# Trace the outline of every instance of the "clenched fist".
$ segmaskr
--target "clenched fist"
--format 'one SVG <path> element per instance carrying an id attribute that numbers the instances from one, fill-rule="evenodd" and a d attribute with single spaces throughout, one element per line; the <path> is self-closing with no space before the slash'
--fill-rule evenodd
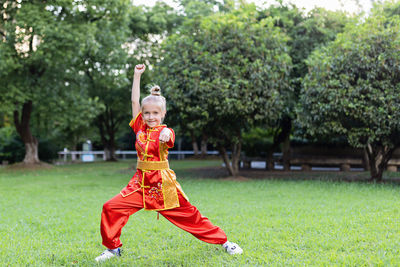
<path id="1" fill-rule="evenodd" d="M 168 142 L 170 139 L 172 134 L 171 130 L 167 129 L 169 128 L 164 128 L 161 132 L 159 136 L 160 143 L 161 142 Z"/>
<path id="2" fill-rule="evenodd" d="M 144 64 L 139 64 L 135 66 L 135 72 L 133 72 L 137 75 L 140 75 L 145 71 L 146 67 Z"/>

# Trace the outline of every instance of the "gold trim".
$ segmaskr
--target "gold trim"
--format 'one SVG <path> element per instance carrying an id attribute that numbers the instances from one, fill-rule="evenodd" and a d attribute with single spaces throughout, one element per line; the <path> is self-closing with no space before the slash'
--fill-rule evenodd
<path id="1" fill-rule="evenodd" d="M 135 122 L 140 114 L 142 113 L 140 111 L 136 116 L 134 119 L 133 117 L 129 124 L 131 128 Z"/>
<path id="2" fill-rule="evenodd" d="M 169 210 L 180 207 L 179 202 L 176 206 L 168 208 L 158 209 L 147 209 L 145 210 L 152 211 L 160 211 Z"/>
<path id="3" fill-rule="evenodd" d="M 147 132 L 148 131 L 152 132 L 159 131 L 157 127 L 156 129 L 157 126 L 151 128 L 149 128 L 151 127 L 147 128 Z"/>
<path id="4" fill-rule="evenodd" d="M 143 193 L 143 208 L 146 209 L 145 194 L 145 190 L 144 187 L 142 191 Z M 141 185 L 143 188 L 145 176 L 145 171 L 142 170 L 142 183 Z"/>
<path id="5" fill-rule="evenodd" d="M 169 167 L 169 162 L 167 161 L 142 161 L 138 159 L 137 162 L 137 169 L 146 170 L 161 170 L 168 169 Z"/>
<path id="6" fill-rule="evenodd" d="M 148 154 L 148 150 L 149 142 L 146 142 L 145 152 L 143 156 L 143 160 L 147 160 L 147 158 L 151 155 Z M 152 155 L 151 157 L 153 157 Z"/>
<path id="7" fill-rule="evenodd" d="M 121 189 L 120 193 L 122 197 L 126 197 L 136 192 L 142 188 L 139 188 L 135 190 L 134 191 L 129 193 L 129 194 L 124 195 L 122 192 L 122 191 Z"/>

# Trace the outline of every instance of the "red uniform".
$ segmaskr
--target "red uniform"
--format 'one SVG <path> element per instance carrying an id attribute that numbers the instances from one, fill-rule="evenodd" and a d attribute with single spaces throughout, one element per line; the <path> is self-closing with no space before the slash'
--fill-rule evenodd
<path id="1" fill-rule="evenodd" d="M 203 241 L 215 244 L 222 244 L 226 242 L 227 238 L 223 230 L 218 227 L 213 225 L 207 218 L 202 216 L 195 206 L 191 205 L 176 179 L 175 173 L 168 167 L 168 148 L 173 147 L 175 139 L 174 132 L 170 129 L 172 133 L 170 140 L 166 143 L 159 142 L 159 135 L 166 125 L 161 125 L 151 128 L 143 121 L 142 115 L 140 112 L 135 119 L 129 123 L 136 135 L 136 141 L 135 146 L 137 151 L 138 159 L 137 171 L 126 187 L 122 189 L 120 193 L 105 203 L 103 209 L 101 223 L 101 232 L 103 240 L 103 245 L 110 249 L 114 249 L 121 246 L 120 236 L 122 227 L 127 223 L 129 216 L 143 208 L 147 210 L 156 210 L 172 223 Z"/>

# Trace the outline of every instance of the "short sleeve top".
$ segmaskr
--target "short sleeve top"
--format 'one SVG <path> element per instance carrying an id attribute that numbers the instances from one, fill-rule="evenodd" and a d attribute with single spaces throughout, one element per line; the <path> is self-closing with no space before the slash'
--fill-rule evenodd
<path id="1" fill-rule="evenodd" d="M 163 161 L 167 160 L 168 154 L 168 149 L 174 147 L 175 135 L 174 131 L 170 128 L 167 128 L 172 131 L 172 135 L 169 141 L 165 143 L 159 142 L 159 136 L 162 130 L 168 126 L 164 125 L 158 125 L 154 127 L 150 127 L 144 122 L 143 117 L 141 111 L 136 117 L 136 118 L 131 120 L 130 125 L 134 132 L 136 136 L 135 148 L 136 148 L 139 159 L 143 161 Z"/>

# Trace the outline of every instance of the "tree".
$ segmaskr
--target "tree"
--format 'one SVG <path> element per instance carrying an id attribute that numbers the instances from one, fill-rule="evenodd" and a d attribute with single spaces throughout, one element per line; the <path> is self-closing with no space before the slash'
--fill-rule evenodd
<path id="1" fill-rule="evenodd" d="M 289 90 L 287 77 L 292 63 L 287 53 L 286 36 L 275 27 L 271 19 L 256 21 L 255 17 L 256 9 L 254 5 L 246 5 L 232 13 L 218 14 L 200 19 L 196 18 L 187 22 L 180 30 L 180 34 L 171 35 L 164 43 L 162 53 L 164 57 L 158 66 L 160 86 L 165 89 L 169 107 L 169 114 L 173 113 L 181 128 L 206 133 L 210 140 L 218 149 L 225 163 L 230 175 L 238 175 L 239 158 L 241 153 L 242 131 L 251 127 L 257 121 L 277 120 L 282 112 L 284 101 L 282 91 Z M 232 149 L 232 164 L 229 159 L 227 149 Z"/>
<path id="2" fill-rule="evenodd" d="M 264 127 L 271 128 L 273 142 L 270 148 L 267 152 L 267 169 L 274 169 L 273 153 L 282 145 L 284 170 L 289 170 L 290 166 L 289 162 L 290 158 L 290 136 L 293 126 L 293 121 L 296 116 L 295 108 L 298 102 L 301 88 L 301 81 L 307 73 L 306 59 L 313 50 L 333 40 L 336 36 L 336 34 L 343 31 L 344 27 L 352 18 L 343 12 L 338 12 L 328 11 L 322 8 L 316 8 L 305 14 L 294 5 L 283 5 L 273 6 L 259 12 L 258 19 L 263 19 L 270 16 L 274 21 L 275 26 L 280 27 L 290 38 L 287 45 L 290 47 L 289 54 L 293 63 L 293 67 L 290 73 L 290 84 L 292 89 L 285 92 L 287 94 L 285 108 L 282 115 L 278 121 L 273 121 L 269 125 L 264 123 Z"/>
<path id="3" fill-rule="evenodd" d="M 95 29 L 87 38 L 87 45 L 80 58 L 80 70 L 85 73 L 86 83 L 90 96 L 98 98 L 105 107 L 95 121 L 106 155 L 106 160 L 116 160 L 115 152 L 117 145 L 117 135 L 129 119 L 130 101 L 131 71 L 137 62 L 152 56 L 150 47 L 157 44 L 154 40 L 165 35 L 180 23 L 180 18 L 172 8 L 164 3 L 158 1 L 155 6 L 149 8 L 142 6 L 132 6 L 129 0 L 110 1 L 104 1 L 101 9 L 97 7 L 86 19 Z M 101 14 L 94 12 L 95 10 L 101 10 Z M 89 4 L 86 9 L 91 10 L 92 8 Z M 149 79 L 147 73 L 143 80 Z"/>
<path id="4" fill-rule="evenodd" d="M 74 55 L 78 53 L 81 41 L 87 31 L 86 25 L 81 23 L 80 17 L 79 4 L 72 1 L 60 1 L 52 3 L 38 0 L 34 1 L 6 1 L 2 3 L 2 9 L 0 13 L 0 31 L 1 35 L 0 50 L 0 98 L 2 105 L 7 106 L 9 112 L 13 113 L 14 123 L 17 131 L 25 145 L 26 150 L 24 163 L 38 163 L 38 141 L 32 132 L 31 124 L 33 115 L 38 106 L 57 102 L 61 105 L 58 93 L 76 94 L 80 93 L 67 86 L 64 79 L 68 76 L 66 70 L 70 64 Z M 48 116 L 55 116 L 54 110 L 43 109 L 44 114 L 36 113 L 37 117 L 45 120 L 49 120 Z M 83 93 L 80 97 L 86 97 Z"/>
<path id="5" fill-rule="evenodd" d="M 130 1 L 122 0 L 116 1 L 98 1 L 95 6 L 88 2 L 80 5 L 86 10 L 85 22 L 93 29 L 86 35 L 85 45 L 76 58 L 78 63 L 76 69 L 82 74 L 82 86 L 87 89 L 89 95 L 93 98 L 99 99 L 104 107 L 98 114 L 93 125 L 97 128 L 106 156 L 106 160 L 116 160 L 116 136 L 121 124 L 129 120 L 129 97 L 130 79 L 127 78 L 127 71 L 129 64 L 129 58 L 127 49 L 124 44 L 128 41 L 130 31 L 129 24 L 129 18 L 131 6 Z"/>
<path id="6" fill-rule="evenodd" d="M 364 148 L 367 152 L 370 166 L 371 179 L 381 181 L 383 172 L 394 150 L 400 146 L 400 100 L 398 96 L 400 92 L 400 76 L 399 72 L 400 62 L 400 56 L 398 52 L 400 48 L 400 21 L 398 17 L 390 18 L 375 14 L 362 23 L 348 26 L 343 34 L 339 34 L 336 40 L 328 45 L 314 52 L 307 61 L 309 72 L 303 84 L 304 88 L 302 94 L 299 121 L 311 136 L 328 135 L 345 135 L 352 146 Z"/>

